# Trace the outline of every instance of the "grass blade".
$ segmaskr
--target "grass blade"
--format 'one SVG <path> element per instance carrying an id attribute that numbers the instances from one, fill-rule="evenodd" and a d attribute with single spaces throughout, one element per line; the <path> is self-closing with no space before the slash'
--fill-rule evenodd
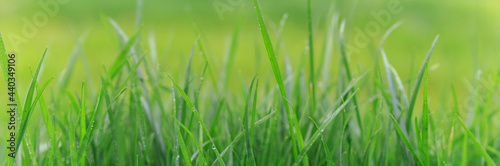
<path id="1" fill-rule="evenodd" d="M 246 144 L 246 148 L 247 154 L 249 154 L 251 159 L 250 159 L 253 163 L 253 165 L 256 165 L 256 162 L 254 154 L 252 148 L 252 141 L 251 137 L 254 136 L 251 134 L 250 127 L 251 123 L 249 123 L 250 116 L 249 113 L 249 107 L 252 94 L 253 87 L 257 76 L 256 74 L 252 80 L 252 81 L 248 91 L 245 108 L 245 112 L 243 122 L 244 128 L 245 126 Z"/>
<path id="2" fill-rule="evenodd" d="M 480 154 L 486 162 L 488 165 L 492 166 L 496 166 L 495 162 L 493 160 L 489 155 L 482 145 L 481 144 L 475 137 L 472 132 L 468 129 L 462 120 L 457 114 L 456 116 L 459 122 L 465 131 L 466 131 L 467 135 L 472 141 L 474 145 Z M 464 146 L 466 146 L 465 144 Z"/>
<path id="3" fill-rule="evenodd" d="M 437 35 L 434 40 L 428 53 L 422 65 L 416 80 L 411 94 L 409 106 L 407 111 L 404 111 L 408 113 L 409 114 L 407 116 L 408 120 L 406 123 L 407 127 L 411 125 L 411 119 L 414 107 L 418 93 L 419 88 L 425 71 L 430 59 L 434 48 L 436 44 L 438 39 L 439 39 L 439 35 Z"/>
<path id="4" fill-rule="evenodd" d="M 429 116 L 428 99 L 427 95 L 428 81 L 428 68 L 426 64 L 426 70 L 424 78 L 424 93 L 422 119 L 422 126 L 421 133 L 422 131 L 421 142 L 422 147 L 421 151 L 421 155 L 423 162 L 426 166 L 430 165 L 429 160 Z"/>
<path id="5" fill-rule="evenodd" d="M 302 138 L 299 127 L 294 127 L 293 122 L 293 114 L 290 110 L 289 105 L 285 103 L 287 96 L 283 80 L 281 74 L 273 47 L 262 15 L 259 3 L 257 0 L 253 0 L 256 11 L 259 24 L 262 35 L 266 48 L 268 55 L 269 60 L 271 64 L 276 81 L 280 90 L 280 92 L 285 109 L 288 123 L 291 137 L 292 141 L 292 145 L 294 157 L 297 157 L 297 151 L 302 151 L 303 141 L 298 142 L 296 137 Z M 307 156 L 306 156 L 304 161 L 304 165 L 308 165 Z M 299 147 L 297 149 L 297 142 Z"/>
<path id="6" fill-rule="evenodd" d="M 397 121 L 392 114 L 391 116 L 390 114 L 394 127 L 395 125 L 396 130 L 399 135 L 399 136 L 404 143 L 407 148 L 410 152 L 413 157 L 420 165 L 424 165 L 421 160 L 417 155 L 416 153 L 409 142 L 406 136 L 402 130 L 402 129 L 399 125 Z"/>
<path id="7" fill-rule="evenodd" d="M 315 82 L 314 63 L 314 55 L 313 51 L 314 51 L 313 37 L 311 9 L 311 0 L 307 0 L 307 7 L 308 23 L 307 21 L 308 27 L 308 37 L 309 51 L 310 71 L 309 84 L 311 88 L 310 87 L 311 95 L 311 110 L 310 115 L 313 116 L 315 115 L 316 105 L 315 94 L 316 96 L 315 89 Z"/>
<path id="8" fill-rule="evenodd" d="M 16 145 L 16 149 L 14 153 L 17 154 L 18 149 L 28 125 L 29 121 L 30 118 L 32 114 L 32 109 L 33 111 L 35 104 L 36 106 L 37 98 L 33 103 L 32 101 L 35 96 L 35 86 L 37 79 L 38 81 L 38 76 L 40 72 L 41 67 L 47 51 L 47 49 L 46 48 L 41 58 L 35 71 L 35 73 L 31 81 L 25 101 L 25 106 L 22 113 L 21 125 L 20 123 L 21 128 L 19 132 L 19 134 Z M 38 92 L 40 96 L 46 86 L 50 80 L 42 87 L 41 91 Z"/>
<path id="9" fill-rule="evenodd" d="M 86 130 L 86 118 L 85 101 L 85 84 L 86 83 L 82 82 L 82 90 L 81 101 L 80 118 L 80 143 L 83 143 L 84 137 L 85 136 L 87 131 Z M 81 166 L 85 166 L 85 154 L 83 154 L 82 159 L 81 157 L 80 164 Z"/>

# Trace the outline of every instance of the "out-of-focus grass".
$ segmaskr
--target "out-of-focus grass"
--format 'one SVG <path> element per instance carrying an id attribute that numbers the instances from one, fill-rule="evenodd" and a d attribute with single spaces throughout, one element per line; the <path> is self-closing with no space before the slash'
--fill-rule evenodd
<path id="1" fill-rule="evenodd" d="M 133 1 L 71 1 L 59 7 L 59 12 L 48 20 L 48 24 L 38 28 L 38 32 L 16 51 L 8 35 L 23 34 L 23 20 L 42 10 L 38 4 L 25 1 L 0 1 L 0 28 L 8 52 L 17 53 L 16 77 L 21 98 L 41 93 L 32 89 L 53 76 L 59 81 L 48 86 L 33 113 L 27 134 L 35 151 L 29 157 L 36 158 L 39 165 L 50 163 L 64 164 L 123 163 L 184 164 L 262 164 L 268 162 L 275 164 L 379 164 L 452 163 L 493 164 L 498 158 L 497 122 L 491 117 L 498 117 L 494 110 L 498 109 L 497 98 L 498 70 L 500 34 L 500 20 L 496 19 L 500 2 L 490 1 L 476 2 L 401 1 L 402 13 L 391 15 L 390 21 L 380 29 L 358 53 L 341 54 L 341 46 L 356 46 L 358 28 L 365 29 L 366 24 L 377 20 L 371 13 L 386 9 L 390 1 L 363 2 L 312 0 L 309 14 L 307 1 L 259 1 L 262 10 L 256 15 L 253 1 L 244 1 L 236 5 L 223 1 L 143 1 L 140 19 L 136 18 L 137 2 Z M 28 66 L 35 67 L 42 52 L 48 45 L 49 49 L 45 58 L 38 85 L 34 84 Z M 441 36 L 426 70 L 419 70 L 436 33 Z M 386 29 L 401 20 L 401 25 L 390 34 L 383 45 L 379 42 Z M 418 87 L 424 71 L 429 72 L 428 79 L 422 80 L 426 86 L 424 97 L 419 96 Z M 215 2 L 223 2 L 231 8 L 219 17 Z M 249 79 L 259 71 L 260 89 Z M 7 101 L 6 95 L 0 95 L 0 101 Z M 48 145 L 62 143 L 62 148 Z M 117 25 L 110 25 L 109 21 L 111 17 Z M 116 35 L 122 27 L 125 34 Z M 339 30 L 344 19 L 344 31 Z M 382 63 L 379 51 L 384 51 Z M 106 147 L 95 140 L 106 142 Z M 128 131 L 123 126 L 132 126 Z M 452 92 L 451 84 L 457 88 Z M 28 156 L 22 159 L 26 164 Z"/>

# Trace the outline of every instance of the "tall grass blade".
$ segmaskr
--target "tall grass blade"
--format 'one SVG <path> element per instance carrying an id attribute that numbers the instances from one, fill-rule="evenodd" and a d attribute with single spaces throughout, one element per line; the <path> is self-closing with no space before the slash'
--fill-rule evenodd
<path id="1" fill-rule="evenodd" d="M 422 128 L 421 130 L 422 134 L 421 139 L 422 137 L 421 143 L 422 147 L 421 151 L 421 155 L 423 162 L 426 166 L 430 165 L 429 160 L 429 113 L 427 92 L 428 84 L 428 68 L 426 64 L 426 70 L 424 78 L 424 93 L 422 119 Z"/>
<path id="2" fill-rule="evenodd" d="M 36 104 L 43 91 L 47 85 L 50 81 L 50 80 L 47 81 L 40 91 L 36 91 L 38 92 L 37 96 L 35 96 L 35 89 L 36 81 L 38 80 L 38 76 L 40 72 L 41 67 L 47 51 L 47 49 L 46 48 L 39 62 L 32 79 L 29 87 L 24 106 L 23 110 L 22 115 L 19 133 L 18 138 L 16 144 L 15 152 L 14 152 L 16 155 L 23 137 L 29 123 L 29 120 Z M 35 101 L 33 101 L 33 97 L 36 97 Z"/>
<path id="3" fill-rule="evenodd" d="M 410 98 L 410 104 L 407 111 L 404 111 L 408 113 L 407 117 L 408 121 L 406 123 L 407 126 L 410 126 L 411 124 L 412 115 L 414 107 L 418 93 L 419 88 L 421 83 L 421 81 L 424 75 L 424 73 L 431 57 L 433 50 L 436 44 L 439 37 L 439 35 L 437 35 L 434 40 L 428 53 L 422 65 L 418 75 L 415 81 L 412 92 Z"/>
<path id="4" fill-rule="evenodd" d="M 297 152 L 302 150 L 303 143 L 300 139 L 302 136 L 300 132 L 300 128 L 294 127 L 293 120 L 293 114 L 290 110 L 289 105 L 285 103 L 287 96 L 283 80 L 281 74 L 273 47 L 262 15 L 259 3 L 257 0 L 253 0 L 256 11 L 259 24 L 262 35 L 266 48 L 273 72 L 274 75 L 279 88 L 283 104 L 285 108 L 288 123 L 290 132 L 294 157 L 297 157 Z M 305 156 L 304 165 L 308 165 L 307 156 Z M 298 143 L 297 138 L 300 141 Z M 297 149 L 297 143 L 299 147 Z"/>
<path id="5" fill-rule="evenodd" d="M 316 94 L 315 90 L 316 90 L 315 82 L 314 63 L 314 52 L 313 36 L 312 23 L 311 4 L 311 0 L 307 0 L 307 9 L 308 23 L 307 21 L 308 30 L 309 58 L 310 64 L 309 62 L 310 69 L 310 73 L 309 82 L 311 94 L 311 108 L 310 115 L 313 116 L 315 115 L 316 105 Z"/>
<path id="6" fill-rule="evenodd" d="M 486 162 L 488 165 L 492 166 L 496 166 L 496 165 L 494 161 L 489 155 L 482 145 L 481 144 L 476 138 L 473 134 L 466 126 L 462 120 L 457 114 L 456 116 L 459 122 L 465 131 L 466 131 L 467 135 L 472 141 L 474 145 L 480 154 Z M 465 144 L 464 146 L 466 146 Z"/>

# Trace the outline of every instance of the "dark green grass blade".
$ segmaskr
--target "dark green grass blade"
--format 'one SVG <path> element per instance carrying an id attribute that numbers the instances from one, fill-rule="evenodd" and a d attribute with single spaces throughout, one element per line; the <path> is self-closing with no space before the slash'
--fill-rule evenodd
<path id="1" fill-rule="evenodd" d="M 494 161 L 489 155 L 486 150 L 485 150 L 481 144 L 475 137 L 472 132 L 468 129 L 462 120 L 457 114 L 456 116 L 457 118 L 464 130 L 466 131 L 467 135 L 472 141 L 474 145 L 480 154 L 486 162 L 488 165 L 492 166 L 496 166 L 495 162 Z M 466 146 L 465 144 L 464 146 Z"/>
<path id="2" fill-rule="evenodd" d="M 421 83 L 421 81 L 424 75 L 424 73 L 426 69 L 426 65 L 428 64 L 432 54 L 434 48 L 436 44 L 439 37 L 439 35 L 437 35 L 434 40 L 428 53 L 422 65 L 418 75 L 415 81 L 412 92 L 410 98 L 410 104 L 407 111 L 404 111 L 408 113 L 407 118 L 406 126 L 410 126 L 411 124 L 412 115 L 414 107 L 418 93 L 419 88 Z"/>
<path id="3" fill-rule="evenodd" d="M 179 91 L 186 102 L 191 109 L 193 113 L 196 117 L 209 138 L 211 143 L 212 143 L 213 150 L 215 151 L 217 158 L 219 158 L 221 165 L 225 165 L 224 161 L 221 158 L 219 151 L 218 151 L 214 141 L 209 132 L 204 122 L 199 113 L 196 109 L 187 95 L 180 87 L 175 81 L 170 74 L 168 74 L 164 71 L 165 73 L 170 79 L 173 83 L 176 89 Z"/>
<path id="4" fill-rule="evenodd" d="M 285 103 L 287 96 L 284 84 L 278 64 L 270 38 L 262 15 L 259 3 L 257 0 L 253 0 L 256 11 L 258 20 L 263 39 L 265 44 L 268 55 L 269 60 L 271 64 L 276 81 L 280 90 L 280 92 L 285 109 L 291 137 L 292 139 L 292 145 L 294 157 L 297 157 L 297 151 L 302 151 L 303 141 L 300 141 L 301 136 L 299 128 L 294 127 L 293 122 L 293 115 L 290 110 L 289 105 Z M 308 164 L 306 155 L 304 162 L 305 166 Z M 297 142 L 297 137 L 299 138 L 299 142 Z M 297 143 L 299 144 L 299 148 L 297 148 Z"/>
<path id="5" fill-rule="evenodd" d="M 410 152 L 415 160 L 421 165 L 423 165 L 422 161 L 421 160 L 417 155 L 417 154 L 412 147 L 406 136 L 403 132 L 397 121 L 394 117 L 395 116 L 390 115 L 394 126 L 395 126 L 396 130 L 399 135 L 399 136 L 404 143 L 407 148 Z"/>

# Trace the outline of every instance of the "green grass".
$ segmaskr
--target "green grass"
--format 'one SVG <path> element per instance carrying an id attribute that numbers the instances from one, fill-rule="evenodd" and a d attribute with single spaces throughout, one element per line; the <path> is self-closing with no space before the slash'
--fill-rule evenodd
<path id="1" fill-rule="evenodd" d="M 434 49 L 440 48 L 443 38 L 454 38 L 444 35 L 437 46 L 439 35 L 431 41 L 434 34 L 422 35 L 431 49 L 415 47 L 426 55 L 415 54 L 416 64 L 422 64 L 418 73 L 407 72 L 401 66 L 410 66 L 409 61 L 400 61 L 390 45 L 399 41 L 397 27 L 404 26 L 404 22 L 397 22 L 389 27 L 384 27 L 385 34 L 373 38 L 372 52 L 350 55 L 348 51 L 353 44 L 351 20 L 339 21 L 346 17 L 331 10 L 324 18 L 315 7 L 318 2 L 310 0 L 304 2 L 301 25 L 307 29 L 303 41 L 287 40 L 290 34 L 286 21 L 289 15 L 285 13 L 277 25 L 275 18 L 266 16 L 273 10 L 257 0 L 252 0 L 255 11 L 250 18 L 241 16 L 231 32 L 223 57 L 219 57 L 217 41 L 205 40 L 208 33 L 200 24 L 194 23 L 191 40 L 182 53 L 173 53 L 164 57 L 157 51 L 164 46 L 155 42 L 163 36 L 148 33 L 146 41 L 142 41 L 144 34 L 141 1 L 138 2 L 136 23 L 129 37 L 119 22 L 102 16 L 102 22 L 117 41 L 119 46 L 111 57 L 112 61 L 103 63 L 100 73 L 91 72 L 85 55 L 87 35 L 82 35 L 78 38 L 64 70 L 56 74 L 43 72 L 56 62 L 48 57 L 50 48 L 40 52 L 37 65 L 29 80 L 29 86 L 17 86 L 15 98 L 18 105 L 16 143 L 16 160 L 1 152 L 0 165 L 215 165 L 495 165 L 500 163 L 500 132 L 498 122 L 499 95 L 497 89 L 500 82 L 499 72 L 487 71 L 472 78 L 466 78 L 467 89 L 455 89 L 454 85 L 463 84 L 436 77 L 434 65 L 447 56 L 434 53 Z M 0 64 L 5 79 L 9 79 L 7 51 L 0 35 Z M 241 55 L 247 39 L 254 43 L 255 57 L 247 58 Z M 373 66 L 361 66 L 352 60 L 356 55 L 373 61 Z M 438 91 L 433 86 L 443 80 L 452 88 Z M 303 52 L 289 52 L 296 43 L 300 43 Z M 27 66 L 16 66 L 16 70 L 32 70 Z M 252 69 L 250 74 L 240 70 L 242 66 Z M 92 81 L 93 76 L 99 79 L 98 83 Z M 80 62 L 85 71 L 78 70 Z M 58 79 L 57 83 L 52 82 L 53 78 Z M 249 23 L 252 31 L 247 31 Z M 247 38 L 250 33 L 254 39 Z"/>

